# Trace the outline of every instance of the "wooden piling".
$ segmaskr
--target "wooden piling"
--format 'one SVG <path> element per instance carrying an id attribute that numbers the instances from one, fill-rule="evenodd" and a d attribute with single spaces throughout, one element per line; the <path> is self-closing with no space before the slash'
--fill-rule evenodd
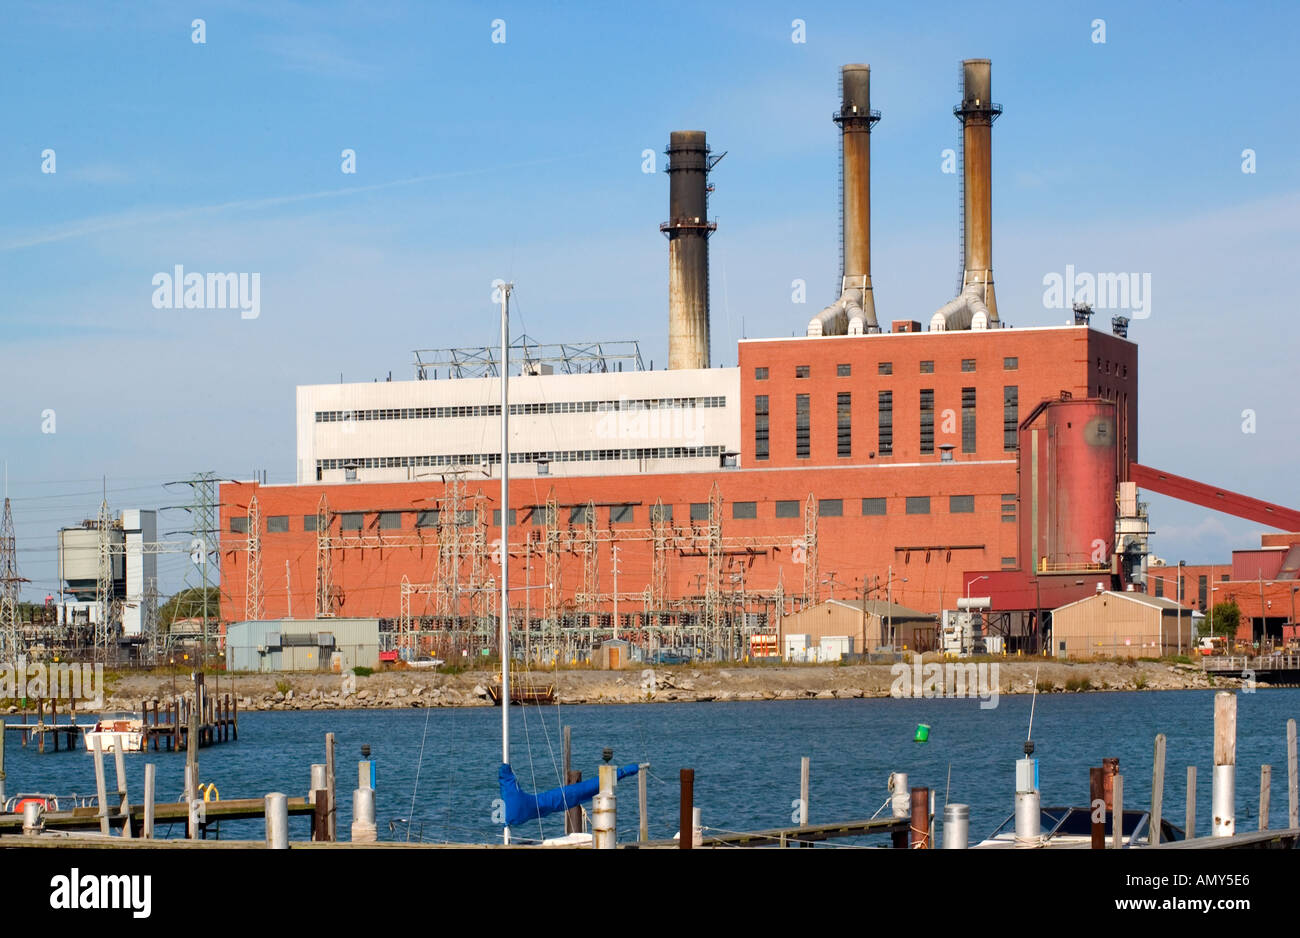
<path id="1" fill-rule="evenodd" d="M 1160 844 L 1160 832 L 1165 771 L 1166 737 L 1162 732 L 1155 737 L 1155 747 L 1153 763 L 1152 800 L 1151 810 L 1150 827 L 1148 835 L 1150 845 L 1154 846 Z"/>
<path id="2" fill-rule="evenodd" d="M 156 765 L 148 762 L 145 766 L 144 783 L 144 811 L 142 833 L 143 839 L 152 839 L 154 834 L 154 818 L 156 775 Z"/>
<path id="3" fill-rule="evenodd" d="M 1197 799 L 1197 766 L 1187 766 L 1187 792 L 1185 830 L 1185 839 L 1191 839 L 1195 837 Z"/>
<path id="4" fill-rule="evenodd" d="M 581 832 L 582 824 L 582 806 L 574 804 L 565 811 L 565 834 Z M 582 771 L 569 771 L 566 776 L 565 784 L 570 785 L 582 781 Z"/>
<path id="5" fill-rule="evenodd" d="M 1104 782 L 1103 769 L 1099 767 L 1089 767 L 1089 785 L 1091 849 L 1098 850 L 1105 848 L 1105 825 L 1106 805 L 1104 791 Z"/>
<path id="6" fill-rule="evenodd" d="M 1123 848 L 1123 774 L 1115 774 L 1112 780 L 1112 849 L 1119 849 Z"/>
<path id="7" fill-rule="evenodd" d="M 132 836 L 125 764 L 125 756 L 124 741 L 122 735 L 116 735 L 115 742 L 114 760 L 119 806 L 119 810 L 124 819 L 122 835 L 128 839 Z"/>
<path id="8" fill-rule="evenodd" d="M 809 820 L 810 757 L 801 757 L 799 822 L 800 826 L 808 826 Z"/>
<path id="9" fill-rule="evenodd" d="M 694 769 L 680 769 L 679 828 L 679 849 L 691 849 L 693 845 L 694 834 L 693 825 L 693 805 Z"/>
<path id="10" fill-rule="evenodd" d="M 929 849 L 929 833 L 930 827 L 929 818 L 930 793 L 928 787 L 912 787 L 910 803 L 911 809 L 909 828 L 911 849 Z"/>
<path id="11" fill-rule="evenodd" d="M 6 793 L 4 761 L 6 729 L 6 725 L 4 720 L 0 718 L 0 807 L 6 802 Z"/>
<path id="12" fill-rule="evenodd" d="M 111 834 L 107 809 L 107 798 L 104 768 L 102 758 L 102 739 L 97 733 L 93 738 L 93 752 L 98 808 L 98 815 L 100 822 L 100 832 L 106 836 Z"/>
<path id="13" fill-rule="evenodd" d="M 59 752 L 59 733 L 57 727 L 58 723 L 57 718 L 57 698 L 51 699 L 51 722 L 55 729 L 53 733 L 53 743 L 55 752 Z"/>
<path id="14" fill-rule="evenodd" d="M 1263 831 L 1269 829 L 1269 814 L 1271 806 L 1271 765 L 1265 764 L 1261 766 L 1260 783 L 1259 818 L 1259 830 Z"/>
<path id="15" fill-rule="evenodd" d="M 648 814 L 647 779 L 648 765 L 641 767 L 638 773 L 638 805 L 639 827 L 639 840 L 644 843 L 649 841 L 648 830 Z"/>
<path id="16" fill-rule="evenodd" d="M 1288 826 L 1292 829 L 1300 828 L 1300 779 L 1298 779 L 1297 752 L 1297 728 L 1295 719 L 1288 719 L 1287 726 L 1288 778 Z M 0 781 L 4 773 L 0 770 Z"/>
<path id="17" fill-rule="evenodd" d="M 331 843 L 337 840 L 336 780 L 335 775 L 335 734 L 331 732 L 325 735 L 326 749 L 326 775 L 328 816 L 327 814 L 328 834 L 327 838 Z"/>
<path id="18" fill-rule="evenodd" d="M 44 725 L 44 702 L 42 698 L 38 698 L 36 702 L 37 706 L 37 724 L 39 728 Z M 38 753 L 45 753 L 45 733 L 38 729 L 37 733 Z"/>
<path id="19" fill-rule="evenodd" d="M 321 789 L 313 792 L 315 809 L 312 819 L 312 841 L 328 841 L 328 789 Z"/>

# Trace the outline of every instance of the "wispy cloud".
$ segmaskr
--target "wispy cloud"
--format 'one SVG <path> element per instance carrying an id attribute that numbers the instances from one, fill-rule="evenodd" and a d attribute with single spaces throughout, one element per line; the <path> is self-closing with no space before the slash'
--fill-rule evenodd
<path id="1" fill-rule="evenodd" d="M 215 213 L 263 210 L 298 203 L 343 197 L 449 179 L 492 174 L 522 168 L 561 162 L 573 157 L 557 156 L 495 166 L 421 175 L 375 184 L 252 199 L 235 200 L 221 203 L 159 211 L 137 211 L 90 217 L 36 231 L 18 235 L 0 243 L 0 252 L 6 252 L 133 227 L 162 224 Z"/>

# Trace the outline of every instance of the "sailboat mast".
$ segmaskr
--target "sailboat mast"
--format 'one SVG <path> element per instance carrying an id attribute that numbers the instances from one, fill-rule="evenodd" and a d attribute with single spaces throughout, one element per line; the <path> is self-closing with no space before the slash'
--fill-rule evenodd
<path id="1" fill-rule="evenodd" d="M 510 463 L 508 431 L 509 404 L 508 395 L 509 349 L 509 323 L 508 303 L 512 285 L 504 282 L 501 287 L 501 483 L 500 544 L 501 569 L 500 574 L 500 649 L 502 676 L 501 687 L 502 731 L 502 762 L 509 765 L 509 710 L 511 702 L 509 679 L 510 651 L 509 641 L 508 568 L 509 496 L 509 467 Z"/>

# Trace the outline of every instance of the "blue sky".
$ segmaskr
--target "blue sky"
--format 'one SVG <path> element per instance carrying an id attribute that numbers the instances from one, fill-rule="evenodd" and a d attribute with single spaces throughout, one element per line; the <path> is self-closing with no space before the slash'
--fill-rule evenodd
<path id="1" fill-rule="evenodd" d="M 1160 468 L 1295 506 L 1300 425 L 1288 393 L 1300 331 L 1292 311 L 1300 245 L 1300 150 L 1292 97 L 1297 10 L 1292 4 L 934 3 L 628 4 L 222 3 L 8 3 L 0 17 L 5 93 L 0 102 L 0 279 L 4 283 L 0 452 L 7 464 L 28 597 L 54 588 L 54 530 L 95 513 L 104 474 L 114 508 L 168 506 L 183 500 L 160 484 L 205 468 L 240 478 L 264 468 L 271 482 L 292 479 L 294 385 L 410 374 L 411 348 L 492 342 L 491 279 L 513 278 L 523 327 L 540 341 L 640 338 L 646 359 L 666 361 L 666 175 L 641 172 L 643 149 L 661 153 L 671 129 L 706 129 L 715 152 L 728 151 L 713 177 L 713 363 L 734 365 L 736 338 L 795 333 L 838 284 L 836 88 L 841 63 L 871 63 L 873 105 L 884 113 L 873 137 L 873 280 L 881 318 L 924 318 L 953 293 L 957 265 L 955 176 L 941 173 L 942 150 L 956 145 L 957 63 L 968 56 L 993 59 L 993 98 L 1006 108 L 994 131 L 994 258 L 1002 317 L 1017 326 L 1056 324 L 1066 314 L 1043 308 L 1043 275 L 1066 269 L 1151 273 L 1152 314 L 1131 327 L 1142 359 L 1141 459 Z M 1154 552 L 1171 560 L 1218 561 L 1264 529 L 1152 495 Z M 192 271 L 260 271 L 261 317 L 243 321 L 235 311 L 153 309 L 151 277 L 180 263 Z M 164 559 L 164 590 L 175 588 L 185 558 Z M 792 279 L 808 281 L 808 306 L 791 304 Z M 356 150 L 357 173 L 340 172 L 342 149 Z M 204 18 L 206 43 L 192 43 L 193 18 Z M 41 173 L 44 149 L 54 149 L 57 173 Z M 793 19 L 805 21 L 806 43 L 791 42 Z M 1256 151 L 1256 173 L 1241 172 L 1245 148 Z M 505 43 L 492 43 L 493 19 L 506 21 Z M 44 411 L 55 411 L 57 433 L 41 433 Z M 1256 433 L 1242 433 L 1242 411 L 1255 411 Z M 184 515 L 170 512 L 161 529 L 184 527 Z M 1105 20 L 1105 43 L 1093 42 L 1095 19 Z"/>

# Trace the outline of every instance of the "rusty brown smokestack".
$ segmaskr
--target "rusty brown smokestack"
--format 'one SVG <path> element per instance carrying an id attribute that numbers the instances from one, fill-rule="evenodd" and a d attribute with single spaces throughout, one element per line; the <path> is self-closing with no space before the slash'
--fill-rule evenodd
<path id="1" fill-rule="evenodd" d="M 710 368 L 708 252 L 708 238 L 717 227 L 707 219 L 707 174 L 717 160 L 710 157 L 704 131 L 675 131 L 670 134 L 667 171 L 670 182 L 670 219 L 659 227 L 669 238 L 669 369 Z"/>
<path id="2" fill-rule="evenodd" d="M 841 272 L 841 292 L 839 298 L 810 321 L 807 335 L 859 334 L 879 331 L 871 282 L 870 153 L 870 133 L 880 114 L 870 108 L 870 66 L 865 64 L 849 64 L 841 67 L 841 106 L 833 119 L 841 127 L 843 193 L 841 210 L 843 262 Z"/>
<path id="3" fill-rule="evenodd" d="M 974 287 L 987 308 L 990 327 L 998 322 L 992 270 L 991 177 L 991 125 L 1001 113 L 1001 107 L 991 102 L 991 64 L 989 59 L 969 59 L 962 62 L 963 84 L 962 103 L 953 111 L 963 123 L 964 197 L 964 259 L 963 292 Z"/>
<path id="4" fill-rule="evenodd" d="M 841 110 L 835 121 L 840 125 L 842 134 L 843 198 L 842 207 L 843 280 L 842 289 L 859 288 L 863 291 L 861 304 L 867 331 L 874 331 L 877 323 L 871 284 L 870 138 L 871 128 L 881 117 L 870 108 L 870 66 L 865 64 L 844 65 L 841 71 L 842 99 Z"/>

